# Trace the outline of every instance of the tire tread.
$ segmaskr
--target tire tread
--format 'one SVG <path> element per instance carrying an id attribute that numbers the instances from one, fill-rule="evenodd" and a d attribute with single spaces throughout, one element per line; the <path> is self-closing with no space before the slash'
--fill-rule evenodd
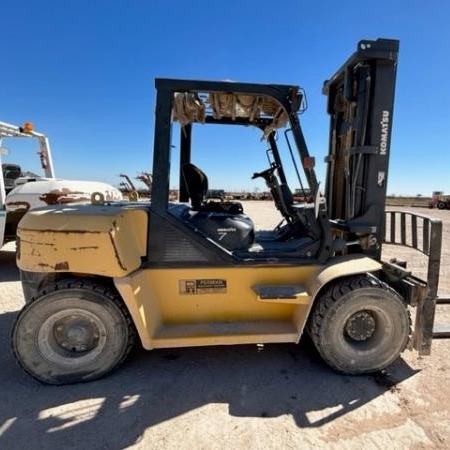
<path id="1" fill-rule="evenodd" d="M 325 359 L 320 337 L 324 320 L 332 306 L 338 302 L 342 296 L 358 289 L 369 287 L 376 287 L 385 291 L 389 292 L 397 297 L 405 304 L 405 308 L 407 308 L 405 301 L 397 292 L 384 282 L 370 274 L 361 274 L 361 275 L 343 278 L 332 282 L 328 285 L 320 295 L 312 309 L 307 326 L 307 331 L 320 355 Z M 335 370 L 342 373 L 346 372 L 335 366 L 329 361 L 326 362 Z M 408 311 L 409 329 L 409 337 L 411 334 L 411 318 Z M 403 352 L 408 344 L 407 340 L 400 352 Z"/>
<path id="2" fill-rule="evenodd" d="M 16 361 L 23 370 L 30 375 L 35 378 L 37 377 L 25 367 L 21 362 L 15 346 L 14 332 L 16 325 L 24 313 L 37 301 L 42 297 L 54 292 L 67 289 L 81 289 L 94 292 L 100 294 L 105 297 L 117 307 L 124 318 L 126 323 L 128 335 L 127 345 L 121 357 L 114 366 L 99 376 L 103 376 L 111 372 L 121 365 L 129 354 L 136 341 L 136 329 L 128 311 L 124 304 L 122 299 L 118 293 L 111 287 L 101 283 L 96 280 L 67 278 L 69 279 L 63 279 L 47 285 L 34 296 L 24 307 L 19 313 L 16 318 L 12 328 L 10 344 Z M 98 377 L 88 379 L 89 381 L 98 378 Z M 51 384 L 66 384 L 56 382 Z"/>

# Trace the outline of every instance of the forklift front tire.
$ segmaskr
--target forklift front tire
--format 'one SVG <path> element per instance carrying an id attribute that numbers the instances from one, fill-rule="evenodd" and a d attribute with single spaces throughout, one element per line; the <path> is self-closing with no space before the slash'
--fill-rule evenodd
<path id="1" fill-rule="evenodd" d="M 318 351 L 326 363 L 337 371 L 346 374 L 361 374 L 375 372 L 384 369 L 394 362 L 405 348 L 409 340 L 411 332 L 411 322 L 409 312 L 401 297 L 386 284 L 371 276 L 358 276 L 337 281 L 331 284 L 316 301 L 308 325 L 310 335 Z"/>
<path id="2" fill-rule="evenodd" d="M 135 331 L 129 315 L 117 293 L 107 287 L 84 280 L 65 280 L 46 287 L 33 302 L 26 305 L 19 314 L 14 325 L 12 335 L 12 346 L 15 357 L 24 370 L 40 381 L 49 384 L 68 384 L 94 380 L 111 371 L 123 361 L 131 349 L 135 338 Z"/>

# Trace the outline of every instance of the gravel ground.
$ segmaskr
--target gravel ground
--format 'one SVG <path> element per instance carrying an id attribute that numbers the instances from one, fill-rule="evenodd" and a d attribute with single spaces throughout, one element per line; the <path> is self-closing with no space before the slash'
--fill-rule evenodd
<path id="1" fill-rule="evenodd" d="M 137 348 L 119 370 L 101 380 L 85 384 L 60 387 L 45 386 L 33 380 L 15 364 L 9 348 L 9 335 L 13 320 L 23 303 L 18 274 L 14 261 L 14 249 L 9 245 L 0 252 L 0 346 L 4 351 L 0 353 L 0 385 L 2 394 L 0 404 L 0 449 L 40 449 L 73 448 L 105 449 L 136 448 L 193 449 L 344 448 L 450 448 L 450 385 L 449 380 L 450 358 L 449 341 L 434 341 L 432 356 L 421 358 L 408 351 L 385 373 L 358 377 L 338 375 L 325 366 L 306 337 L 299 345 L 267 345 L 260 351 L 254 346 L 239 346 L 178 349 L 147 352 Z M 444 248 L 440 287 L 443 294 L 450 294 L 450 284 L 448 280 L 450 244 L 450 211 L 435 211 L 431 212 L 444 220 Z M 265 202 L 249 202 L 244 206 L 261 228 L 273 226 L 279 219 L 270 204 Z M 406 251 L 398 248 L 385 250 L 386 256 L 409 257 Z M 450 322 L 449 314 L 440 306 L 437 319 Z M 425 268 L 422 262 L 414 256 L 413 265 L 419 272 Z M 415 207 L 414 212 L 430 214 L 430 210 L 419 210 Z"/>

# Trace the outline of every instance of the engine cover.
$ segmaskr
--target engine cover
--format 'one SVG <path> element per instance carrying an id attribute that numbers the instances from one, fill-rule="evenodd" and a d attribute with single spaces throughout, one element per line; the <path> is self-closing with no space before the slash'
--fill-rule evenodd
<path id="1" fill-rule="evenodd" d="M 193 214 L 189 219 L 189 223 L 222 246 L 231 251 L 247 249 L 254 243 L 255 236 L 254 225 L 251 219 L 244 214 L 235 214 L 216 212 L 205 212 L 201 211 Z"/>

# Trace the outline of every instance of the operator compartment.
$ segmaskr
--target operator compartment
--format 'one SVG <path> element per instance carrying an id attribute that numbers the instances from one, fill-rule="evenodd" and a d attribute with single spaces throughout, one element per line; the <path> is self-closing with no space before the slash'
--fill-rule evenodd
<path id="1" fill-rule="evenodd" d="M 180 187 L 176 197 L 184 207 L 166 206 L 172 192 L 152 192 L 152 208 L 162 219 L 160 225 L 153 221 L 155 232 L 165 232 L 169 226 L 175 228 L 167 240 L 170 244 L 170 253 L 180 248 L 181 237 L 175 240 L 177 224 L 168 216 L 175 216 L 198 234 L 196 242 L 200 247 L 206 247 L 220 259 L 226 258 L 220 251 L 242 261 L 271 261 L 275 258 L 300 259 L 326 258 L 332 247 L 327 213 L 314 172 L 314 158 L 310 157 L 304 141 L 298 117 L 307 107 L 303 90 L 295 85 L 259 85 L 229 82 L 206 82 L 158 79 L 157 84 L 161 102 L 167 102 L 166 122 L 178 122 L 177 131 L 180 137 L 179 153 L 174 156 L 168 155 L 156 162 L 159 170 L 154 170 L 154 183 L 167 184 Z M 204 160 L 199 150 L 202 146 L 204 152 L 211 152 L 220 169 L 210 174 L 214 183 L 239 183 L 242 187 L 249 180 L 262 179 L 264 187 L 255 186 L 252 194 L 229 191 L 228 198 L 251 200 L 272 200 L 281 217 L 281 222 L 272 230 L 256 232 L 253 222 L 244 212 L 240 202 L 226 200 L 225 191 L 220 201 L 208 201 L 208 179 L 205 173 L 191 162 Z M 251 140 L 245 141 L 242 127 L 251 127 L 258 129 L 259 140 L 264 142 L 264 154 L 270 167 L 260 172 L 248 172 L 246 180 L 238 179 L 242 174 L 242 162 L 251 155 L 256 146 Z M 239 151 L 226 147 L 233 142 L 233 137 L 228 141 L 224 133 L 216 143 L 207 132 L 200 131 L 204 125 L 222 125 L 242 128 L 231 133 L 239 137 Z M 169 144 L 173 149 L 172 135 L 168 135 L 156 144 L 155 151 Z M 177 160 L 179 171 L 172 173 L 169 162 Z M 191 240 L 182 244 L 194 251 Z M 294 196 L 289 184 L 296 187 Z M 157 248 L 162 251 L 159 241 L 153 248 Z M 259 195 L 260 188 L 266 190 Z M 284 165 L 288 163 L 286 172 Z"/>

